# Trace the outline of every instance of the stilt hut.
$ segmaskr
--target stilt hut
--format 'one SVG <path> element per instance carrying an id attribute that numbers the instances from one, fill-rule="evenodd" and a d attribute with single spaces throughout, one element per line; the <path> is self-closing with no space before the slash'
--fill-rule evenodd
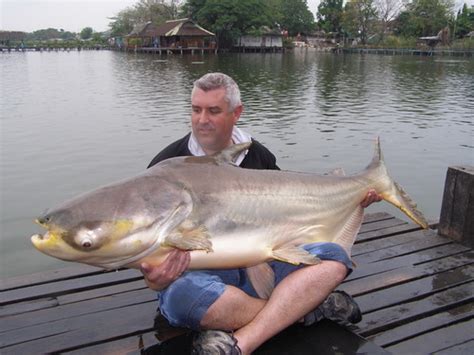
<path id="1" fill-rule="evenodd" d="M 135 46 L 140 47 L 148 47 L 164 49 L 181 49 L 192 48 L 199 49 L 216 47 L 216 39 L 215 34 L 203 28 L 189 19 L 185 18 L 186 19 L 171 20 L 157 26 L 150 22 L 140 26 L 136 26 L 132 32 L 127 36 L 128 48 Z"/>

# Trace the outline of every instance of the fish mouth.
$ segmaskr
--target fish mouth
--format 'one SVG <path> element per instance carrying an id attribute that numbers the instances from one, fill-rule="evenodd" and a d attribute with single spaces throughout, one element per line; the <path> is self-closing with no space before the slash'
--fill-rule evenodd
<path id="1" fill-rule="evenodd" d="M 48 232 L 44 234 L 36 234 L 30 237 L 31 241 L 36 248 L 40 249 L 44 244 L 45 243 L 50 240 L 51 234 Z"/>

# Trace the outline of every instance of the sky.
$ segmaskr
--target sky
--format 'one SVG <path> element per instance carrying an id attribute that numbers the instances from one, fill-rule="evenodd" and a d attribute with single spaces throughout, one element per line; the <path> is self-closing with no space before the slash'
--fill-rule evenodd
<path id="1" fill-rule="evenodd" d="M 36 30 L 48 28 L 64 29 L 66 31 L 79 32 L 85 27 L 92 27 L 95 31 L 100 32 L 107 30 L 110 19 L 120 11 L 136 3 L 138 0 L 0 0 L 0 30 L 32 32 Z M 315 15 L 320 0 L 308 0 L 308 7 Z M 464 1 L 469 5 L 474 5 L 474 0 L 456 0 L 457 6 L 457 10 Z"/>

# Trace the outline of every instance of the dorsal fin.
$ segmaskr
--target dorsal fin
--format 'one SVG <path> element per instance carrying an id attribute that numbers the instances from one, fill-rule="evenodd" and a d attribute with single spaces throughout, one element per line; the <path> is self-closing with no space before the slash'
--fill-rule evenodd
<path id="1" fill-rule="evenodd" d="M 380 138 L 378 137 L 376 137 L 375 143 L 375 147 L 374 154 L 372 160 L 368 166 L 367 165 L 367 169 L 374 168 L 378 167 L 380 164 L 383 164 L 383 157 L 380 144 Z"/>
<path id="2" fill-rule="evenodd" d="M 246 150 L 251 146 L 252 142 L 247 142 L 245 143 L 235 144 L 229 147 L 218 153 L 214 156 L 217 164 L 234 164 L 235 159 L 236 160 L 240 153 Z"/>

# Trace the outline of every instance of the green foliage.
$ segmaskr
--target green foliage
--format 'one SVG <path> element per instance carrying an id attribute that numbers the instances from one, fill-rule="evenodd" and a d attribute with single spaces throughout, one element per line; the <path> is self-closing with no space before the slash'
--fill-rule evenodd
<path id="1" fill-rule="evenodd" d="M 466 3 L 464 3 L 462 10 L 459 10 L 455 23 L 455 37 L 460 38 L 465 37 L 469 32 L 474 31 L 474 7 L 468 8 Z"/>
<path id="2" fill-rule="evenodd" d="M 41 29 L 28 34 L 27 36 L 27 40 L 46 40 L 57 39 L 68 40 L 75 39 L 76 35 L 77 34 L 67 31 L 62 30 L 64 29 L 57 30 L 59 29 L 50 28 L 46 29 Z"/>
<path id="3" fill-rule="evenodd" d="M 93 33 L 93 29 L 90 27 L 86 27 L 82 29 L 80 33 L 80 38 L 84 40 L 90 39 L 91 38 Z"/>
<path id="4" fill-rule="evenodd" d="M 463 37 L 465 38 L 455 40 L 451 45 L 450 47 L 451 49 L 464 50 L 474 50 L 474 38 L 470 37 Z"/>
<path id="5" fill-rule="evenodd" d="M 362 44 L 365 44 L 370 34 L 374 32 L 374 26 L 376 18 L 376 11 L 373 5 L 373 0 L 351 0 L 344 6 L 343 25 L 344 31 L 351 37 L 356 38 L 360 38 Z"/>
<path id="6" fill-rule="evenodd" d="M 112 37 L 117 37 L 124 36 L 128 34 L 133 31 L 134 25 L 134 21 L 135 21 L 132 9 L 126 9 L 121 11 L 114 17 L 110 18 L 112 20 L 109 24 L 109 29 L 110 27 Z"/>
<path id="7" fill-rule="evenodd" d="M 341 31 L 343 12 L 343 0 L 322 0 L 318 7 L 318 11 L 317 16 L 318 20 L 318 24 L 320 28 L 327 32 L 339 32 Z"/>
<path id="8" fill-rule="evenodd" d="M 189 0 L 183 5 L 181 15 L 192 19 L 213 32 L 217 35 L 220 47 L 230 46 L 237 37 L 244 34 L 254 33 L 259 33 L 261 27 L 266 26 L 271 28 L 284 29 L 288 31 L 290 35 L 295 35 L 299 33 L 308 33 L 314 30 L 314 19 L 313 15 L 309 9 L 305 0 L 294 0 L 290 1 L 280 0 Z"/>
<path id="9" fill-rule="evenodd" d="M 397 19 L 397 25 L 396 34 L 408 37 L 433 36 L 437 35 L 440 30 L 450 24 L 452 17 L 453 0 L 414 0 L 406 6 L 406 10 L 401 13 L 400 14 Z"/>
<path id="10" fill-rule="evenodd" d="M 290 36 L 294 36 L 298 34 L 298 33 L 305 34 L 309 33 L 315 30 L 314 17 L 312 13 L 308 8 L 306 0 L 295 0 L 291 1 L 283 1 L 281 7 L 282 18 L 281 21 L 281 27 L 287 30 Z"/>
<path id="11" fill-rule="evenodd" d="M 181 8 L 180 13 L 180 17 L 187 18 L 189 18 L 195 21 L 197 21 L 197 14 L 201 8 L 205 7 L 206 0 L 187 0 L 183 6 Z"/>
<path id="12" fill-rule="evenodd" d="M 409 38 L 402 37 L 398 37 L 393 35 L 388 35 L 390 36 L 385 37 L 383 41 L 378 44 L 378 47 L 383 48 L 415 48 L 416 46 L 417 39 L 413 37 Z"/>
<path id="13" fill-rule="evenodd" d="M 132 32 L 133 28 L 137 25 L 152 22 L 158 25 L 163 23 L 168 20 L 179 18 L 179 10 L 178 6 L 179 0 L 170 0 L 166 1 L 162 0 L 141 0 L 133 6 L 120 11 L 116 16 L 109 18 L 112 20 L 109 24 L 109 28 L 111 29 L 111 36 L 115 37 L 124 36 Z"/>
<path id="14" fill-rule="evenodd" d="M 264 26 L 269 26 L 271 21 L 266 10 L 265 4 L 261 1 L 257 0 L 207 0 L 204 5 L 196 14 L 196 19 L 199 24 L 215 33 L 218 39 L 219 46 L 230 47 L 237 38 L 241 35 Z"/>

